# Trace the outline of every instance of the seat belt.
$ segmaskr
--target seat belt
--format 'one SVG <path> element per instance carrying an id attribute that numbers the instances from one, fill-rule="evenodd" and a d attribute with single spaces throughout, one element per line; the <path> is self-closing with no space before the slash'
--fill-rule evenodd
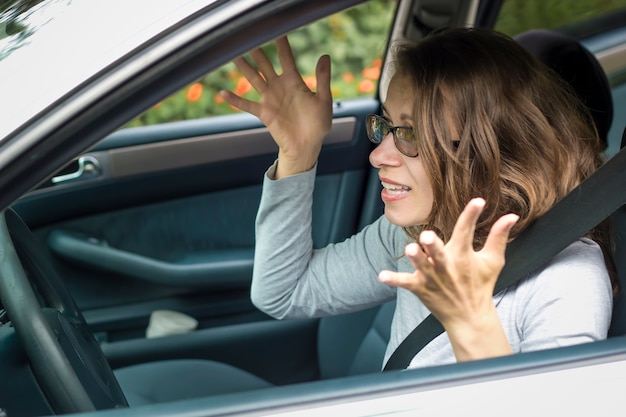
<path id="1" fill-rule="evenodd" d="M 582 236 L 609 216 L 626 202 L 626 148 L 622 148 L 616 155 L 605 163 L 542 216 L 534 222 L 507 246 L 505 257 L 506 263 L 495 285 L 494 295 L 528 275 L 542 266 L 577 239 Z M 431 314 L 424 319 L 399 345 L 384 366 L 384 371 L 406 369 L 415 355 L 435 338 L 444 332 L 444 328 L 438 320 Z"/>

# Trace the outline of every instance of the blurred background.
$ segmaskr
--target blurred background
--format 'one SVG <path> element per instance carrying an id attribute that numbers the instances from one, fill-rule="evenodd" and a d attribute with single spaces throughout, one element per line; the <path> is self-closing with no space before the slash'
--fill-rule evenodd
<path id="1" fill-rule="evenodd" d="M 335 100 L 341 100 L 364 96 L 372 96 L 376 94 L 381 65 L 396 0 L 374 0 L 317 22 L 290 34 L 289 39 L 305 81 L 311 88 L 315 88 L 314 68 L 319 56 L 328 53 L 333 59 L 332 93 Z M 225 88 L 249 99 L 258 99 L 258 95 L 232 64 L 228 64 L 172 95 L 126 125 L 132 127 L 193 119 L 232 113 L 238 111 L 223 101 L 217 92 Z M 505 0 L 495 29 L 512 36 L 532 28 L 561 28 L 574 21 L 578 22 L 593 19 L 626 8 L 626 0 Z M 274 44 L 269 44 L 264 48 L 270 57 L 277 62 Z"/>

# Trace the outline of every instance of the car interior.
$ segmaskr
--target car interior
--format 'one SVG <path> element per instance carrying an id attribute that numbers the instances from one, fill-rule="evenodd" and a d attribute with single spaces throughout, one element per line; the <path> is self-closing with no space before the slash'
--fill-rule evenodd
<path id="1" fill-rule="evenodd" d="M 487 378 L 502 371 L 523 373 L 528 364 L 553 370 L 566 362 L 624 355 L 626 344 L 626 290 L 616 297 L 609 339 L 602 342 L 414 371 L 381 373 L 395 303 L 344 315 L 302 320 L 276 321 L 257 310 L 248 299 L 254 247 L 254 220 L 261 190 L 259 181 L 275 157 L 272 139 L 256 119 L 243 113 L 119 130 L 102 140 L 44 183 L 17 201 L 5 215 L 9 233 L 17 252 L 40 297 L 86 325 L 77 331 L 88 339 L 92 332 L 103 355 L 86 364 L 95 374 L 108 365 L 123 394 L 110 387 L 110 396 L 133 407 L 191 399 L 210 399 L 211 408 L 205 415 L 216 415 L 284 403 L 294 404 L 361 393 L 368 387 L 418 389 L 460 377 Z M 344 239 L 381 216 L 380 185 L 367 157 L 371 147 L 364 130 L 364 115 L 381 112 L 378 96 L 335 102 L 333 126 L 320 156 L 314 196 L 313 240 L 316 248 Z M 625 107 L 615 99 L 618 88 L 594 53 L 569 30 L 529 29 L 514 38 L 567 82 L 591 111 L 602 142 L 612 150 L 619 131 L 621 149 L 626 145 Z M 391 30 L 416 39 L 439 25 L 461 25 L 472 11 L 467 2 L 443 2 L 452 5 L 446 16 L 429 14 L 435 2 L 400 1 Z M 15 414 L 29 416 L 90 410 L 69 393 L 55 394 L 59 402 L 51 405 L 42 400 L 31 400 L 33 387 L 0 406 L 20 410 Z M 197 319 L 196 330 L 160 337 L 145 337 L 153 311 L 177 311 Z M 37 387 L 38 376 L 23 372 L 26 360 L 14 343 L 0 343 L 0 350 L 16 359 L 0 365 L 0 372 L 19 379 L 0 378 L 0 389 L 9 392 L 11 383 Z M 626 205 L 610 214 L 615 237 L 615 267 L 625 288 L 626 284 Z M 493 26 L 496 15 L 483 11 L 481 24 Z M 94 408 L 110 408 L 109 398 Z M 84 174 L 77 181 L 71 175 L 78 170 Z M 79 338 L 77 345 L 91 344 Z M 386 51 L 388 39 L 379 46 Z M 59 329 L 67 325 L 59 318 Z"/>
<path id="2" fill-rule="evenodd" d="M 196 395 L 203 396 L 265 387 L 270 383 L 240 369 L 219 362 L 191 360 L 174 360 L 150 362 L 118 369 L 116 375 L 130 403 L 135 404 L 168 401 Z M 320 319 L 317 334 L 317 358 L 320 379 L 343 377 L 358 374 L 379 372 L 388 338 L 395 303 L 391 302 L 379 307 L 345 316 L 324 317 Z M 613 119 L 613 106 L 609 82 L 601 66 L 594 56 L 576 40 L 554 31 L 542 30 L 533 30 L 517 36 L 516 40 L 565 79 L 592 110 L 593 116 L 602 140 L 607 145 L 607 135 Z M 622 327 L 626 325 L 626 317 L 622 321 L 617 314 L 611 329 L 611 335 L 616 336 L 625 334 Z M 197 383 L 207 374 L 220 376 L 207 385 Z"/>

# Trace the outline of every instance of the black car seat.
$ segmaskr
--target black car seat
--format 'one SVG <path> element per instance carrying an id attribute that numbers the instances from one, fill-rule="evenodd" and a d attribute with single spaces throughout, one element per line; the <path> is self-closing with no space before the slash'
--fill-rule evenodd
<path id="1" fill-rule="evenodd" d="M 252 390 L 272 386 L 269 382 L 238 368 L 221 363 L 205 360 L 172 360 L 147 363 L 119 369 L 114 371 L 131 406 L 135 405 L 161 402 L 233 392 Z M 387 303 L 380 307 L 346 315 L 322 318 L 318 330 L 318 355 L 320 378 L 324 379 L 380 371 L 388 339 L 395 303 Z M 577 40 L 553 31 L 533 30 L 517 36 L 517 41 L 568 81 L 586 105 L 591 109 L 600 137 L 606 143 L 613 115 L 613 105 L 608 81 L 598 61 Z"/>
<path id="2" fill-rule="evenodd" d="M 608 135 L 613 119 L 613 103 L 610 85 L 606 75 L 598 60 L 576 39 L 554 30 L 536 29 L 517 35 L 514 39 L 545 64 L 561 76 L 564 80 L 568 82 L 583 102 L 590 110 L 600 137 L 606 148 L 608 141 Z"/>

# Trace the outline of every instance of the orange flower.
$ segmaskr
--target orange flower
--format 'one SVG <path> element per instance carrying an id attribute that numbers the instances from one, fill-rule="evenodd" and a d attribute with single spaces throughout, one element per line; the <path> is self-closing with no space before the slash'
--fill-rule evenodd
<path id="1" fill-rule="evenodd" d="M 350 83 L 354 82 L 355 78 L 353 74 L 349 72 L 347 72 L 342 75 L 343 82 Z"/>
<path id="2" fill-rule="evenodd" d="M 381 69 L 382 64 L 382 59 L 378 58 L 377 58 L 372 61 L 372 67 Z"/>
<path id="3" fill-rule="evenodd" d="M 242 96 L 246 94 L 251 91 L 252 87 L 248 80 L 244 77 L 241 77 L 237 82 L 237 84 L 235 88 L 234 93 L 240 96 Z"/>
<path id="4" fill-rule="evenodd" d="M 217 93 L 214 97 L 214 102 L 219 105 L 219 104 L 223 104 L 225 101 L 221 95 L 222 94 Z"/>
<path id="5" fill-rule="evenodd" d="M 367 67 L 369 68 L 365 68 L 362 70 L 362 74 L 364 78 L 372 80 L 376 80 L 380 77 L 380 73 L 381 71 L 380 67 Z"/>
<path id="6" fill-rule="evenodd" d="M 302 78 L 309 89 L 314 90 L 316 87 L 316 78 L 313 76 L 306 76 Z"/>
<path id="7" fill-rule="evenodd" d="M 187 91 L 186 98 L 190 103 L 194 103 L 198 101 L 201 97 L 203 93 L 203 88 L 202 84 L 198 83 L 194 83 L 196 84 L 191 85 Z"/>
<path id="8" fill-rule="evenodd" d="M 364 94 L 371 93 L 375 90 L 375 84 L 372 80 L 368 79 L 364 79 L 366 80 L 363 80 L 359 83 L 357 88 L 359 92 L 360 93 Z"/>

